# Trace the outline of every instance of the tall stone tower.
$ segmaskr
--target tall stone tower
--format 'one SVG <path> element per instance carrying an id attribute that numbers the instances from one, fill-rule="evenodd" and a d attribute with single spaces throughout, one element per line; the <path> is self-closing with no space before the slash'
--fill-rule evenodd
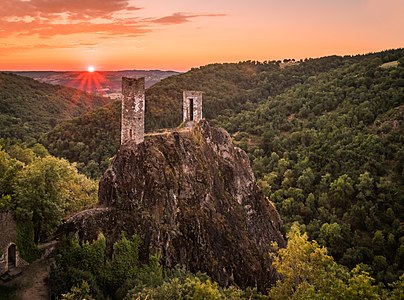
<path id="1" fill-rule="evenodd" d="M 186 125 L 187 126 L 191 126 L 195 123 L 202 119 L 202 92 L 200 91 L 184 91 L 183 94 L 183 121 Z"/>
<path id="2" fill-rule="evenodd" d="M 137 144 L 144 141 L 144 125 L 145 103 L 145 78 L 143 77 L 138 79 L 122 77 L 122 92 L 123 96 L 122 103 L 121 126 L 121 144 L 133 139 Z"/>

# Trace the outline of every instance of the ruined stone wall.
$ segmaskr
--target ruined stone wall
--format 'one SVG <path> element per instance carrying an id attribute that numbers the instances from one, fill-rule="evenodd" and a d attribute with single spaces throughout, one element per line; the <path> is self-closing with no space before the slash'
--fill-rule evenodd
<path id="1" fill-rule="evenodd" d="M 143 77 L 138 79 L 134 78 L 130 78 L 122 77 L 122 91 L 123 97 L 122 104 L 121 127 L 121 144 L 125 143 L 126 141 L 133 140 L 137 143 L 140 143 L 144 141 L 144 124 L 145 102 L 145 78 Z"/>
<path id="2" fill-rule="evenodd" d="M 17 226 L 15 221 L 11 213 L 0 213 L 0 271 L 0 275 L 8 271 L 8 248 L 11 244 L 15 244 L 17 236 Z M 16 267 L 19 263 L 18 251 L 17 250 L 16 261 Z"/>
<path id="3" fill-rule="evenodd" d="M 184 91 L 183 94 L 183 121 L 186 125 L 187 126 L 191 126 L 195 123 L 199 122 L 202 118 L 202 92 L 200 91 Z"/>

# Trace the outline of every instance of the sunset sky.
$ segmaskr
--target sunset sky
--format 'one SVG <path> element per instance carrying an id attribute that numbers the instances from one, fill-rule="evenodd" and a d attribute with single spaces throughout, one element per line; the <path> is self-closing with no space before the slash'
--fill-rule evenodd
<path id="1" fill-rule="evenodd" d="M 186 70 L 210 63 L 221 62 L 235 62 L 243 60 L 271 60 L 275 59 L 317 57 L 335 54 L 355 54 L 404 47 L 404 0 L 237 0 L 45 0 L 0 0 L 0 70 L 83 70 L 92 64 L 99 70 L 142 69 Z"/>

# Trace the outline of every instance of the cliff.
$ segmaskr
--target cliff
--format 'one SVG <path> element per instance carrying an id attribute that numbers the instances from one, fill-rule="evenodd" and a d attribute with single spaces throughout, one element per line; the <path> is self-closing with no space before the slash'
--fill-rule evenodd
<path id="1" fill-rule="evenodd" d="M 171 266 L 178 264 L 185 265 L 192 271 L 205 271 L 222 285 L 236 284 L 242 287 L 257 286 L 264 290 L 276 277 L 276 272 L 272 269 L 269 255 L 271 243 L 275 241 L 281 246 L 285 246 L 285 242 L 280 232 L 280 218 L 273 204 L 267 200 L 257 187 L 247 156 L 241 149 L 234 147 L 228 134 L 223 130 L 212 127 L 205 121 L 200 121 L 193 129 L 146 136 L 145 141 L 139 144 L 128 142 L 122 145 L 100 183 L 99 194 L 99 203 L 101 208 L 82 212 L 68 220 L 66 225 L 69 231 L 76 231 L 82 239 L 94 239 L 100 229 L 110 239 L 117 240 L 123 230 L 129 235 L 136 233 L 143 239 L 140 251 L 141 258 L 146 259 L 149 254 L 160 252 L 166 265 Z"/>

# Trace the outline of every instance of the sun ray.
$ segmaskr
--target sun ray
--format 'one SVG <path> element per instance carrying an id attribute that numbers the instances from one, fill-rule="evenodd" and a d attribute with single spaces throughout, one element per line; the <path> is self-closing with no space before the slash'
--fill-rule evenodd
<path id="1" fill-rule="evenodd" d="M 91 73 L 89 70 L 80 72 L 78 72 L 76 76 L 72 81 L 71 86 L 77 87 L 77 92 L 73 96 L 71 100 L 70 107 L 67 109 L 71 110 L 83 99 L 82 95 L 80 91 L 83 91 L 93 96 L 97 95 L 102 97 L 106 92 L 102 89 L 106 88 L 107 80 L 102 72 L 98 72 L 94 69 Z M 93 107 L 92 99 L 94 98 L 92 97 L 84 99 L 87 101 L 84 104 L 90 108 Z"/>

